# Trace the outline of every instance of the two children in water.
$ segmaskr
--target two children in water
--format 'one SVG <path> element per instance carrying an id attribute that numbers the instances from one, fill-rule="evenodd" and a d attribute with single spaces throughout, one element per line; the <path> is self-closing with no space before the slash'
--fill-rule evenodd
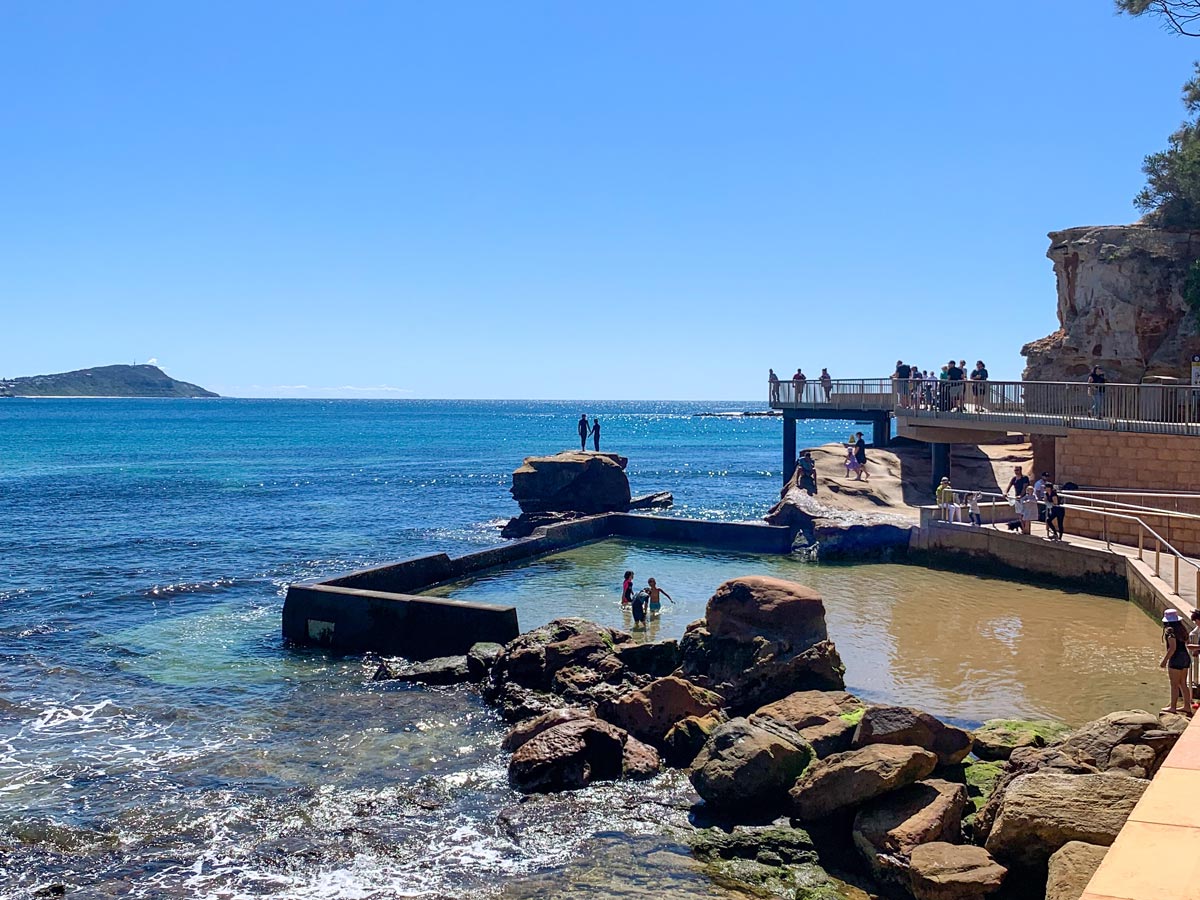
<path id="1" fill-rule="evenodd" d="M 633 588 L 634 571 L 625 571 L 621 595 L 621 605 L 631 607 L 635 627 L 639 625 L 645 626 L 647 619 L 647 607 L 651 615 L 657 616 L 661 610 L 661 598 L 664 596 L 674 604 L 674 601 L 670 594 L 663 589 L 658 587 L 654 578 L 649 578 L 646 587 L 634 593 Z"/>

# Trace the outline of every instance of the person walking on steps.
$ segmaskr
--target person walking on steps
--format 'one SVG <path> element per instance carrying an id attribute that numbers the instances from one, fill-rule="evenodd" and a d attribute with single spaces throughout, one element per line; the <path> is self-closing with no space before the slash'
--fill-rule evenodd
<path id="1" fill-rule="evenodd" d="M 582 414 L 578 423 L 578 430 L 581 446 L 581 452 L 586 450 L 586 443 L 590 430 L 588 420 L 586 414 Z"/>
<path id="2" fill-rule="evenodd" d="M 600 452 L 601 427 L 600 421 L 597 417 L 593 417 L 593 423 L 591 433 L 593 440 L 594 452 Z"/>

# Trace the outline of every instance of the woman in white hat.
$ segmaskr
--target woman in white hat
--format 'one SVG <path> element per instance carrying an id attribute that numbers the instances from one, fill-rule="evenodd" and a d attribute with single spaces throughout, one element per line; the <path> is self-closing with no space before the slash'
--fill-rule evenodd
<path id="1" fill-rule="evenodd" d="M 1161 712 L 1178 713 L 1190 718 L 1192 714 L 1192 700 L 1186 682 L 1186 677 L 1191 665 L 1190 655 L 1187 648 L 1187 631 L 1182 622 L 1179 613 L 1174 609 L 1167 609 L 1162 618 L 1164 626 L 1163 636 L 1166 650 L 1159 667 L 1168 670 L 1171 694 L 1169 706 L 1163 708 Z M 1177 709 L 1177 701 L 1182 702 L 1182 709 Z"/>

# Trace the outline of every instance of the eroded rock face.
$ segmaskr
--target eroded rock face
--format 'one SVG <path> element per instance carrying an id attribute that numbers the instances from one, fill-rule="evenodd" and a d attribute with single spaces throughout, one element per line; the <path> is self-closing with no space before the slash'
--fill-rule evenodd
<path id="1" fill-rule="evenodd" d="M 1104 846 L 1111 844 L 1149 784 L 1147 780 L 1112 773 L 1089 775 L 1048 774 L 1020 775 L 1006 787 L 985 844 L 986 849 L 1002 862 L 1032 867 L 1044 864 L 1054 852 L 1070 841 L 1079 841 Z"/>
<path id="2" fill-rule="evenodd" d="M 1145 375 L 1164 375 L 1190 379 L 1190 356 L 1200 352 L 1198 324 L 1183 295 L 1189 267 L 1200 255 L 1200 232 L 1167 231 L 1142 225 L 1079 227 L 1050 233 L 1051 246 L 1046 255 L 1053 261 L 1057 283 L 1059 330 L 1021 349 L 1027 360 L 1024 379 L 1042 381 L 1081 381 L 1093 365 L 1103 365 L 1110 381 L 1137 382 Z"/>
<path id="3" fill-rule="evenodd" d="M 965 759 L 972 749 L 972 738 L 970 732 L 944 723 L 927 713 L 907 707 L 868 707 L 856 729 L 852 746 L 861 747 L 873 744 L 888 744 L 918 746 L 937 754 L 939 765 L 953 765 Z"/>
<path id="4" fill-rule="evenodd" d="M 597 780 L 612 780 L 621 778 L 624 770 L 624 749 L 627 736 L 620 729 L 594 718 L 588 717 L 567 721 L 537 733 L 518 748 L 510 760 L 508 774 L 510 786 L 525 793 L 580 789 Z"/>
<path id="5" fill-rule="evenodd" d="M 918 845 L 938 841 L 957 843 L 961 840 L 962 815 L 967 802 L 966 786 L 937 779 L 916 783 L 881 797 L 866 805 L 856 814 L 853 825 L 854 844 L 876 878 L 902 886 L 907 883 L 908 862 L 912 852 Z"/>
<path id="6" fill-rule="evenodd" d="M 514 471 L 511 492 L 524 513 L 538 513 L 567 511 L 590 514 L 627 510 L 632 497 L 625 471 L 627 459 L 613 454 L 566 451 L 551 456 L 527 457 L 523 465 Z"/>
<path id="7" fill-rule="evenodd" d="M 693 765 L 690 780 L 702 798 L 713 807 L 721 811 L 761 810 L 777 808 L 785 802 L 788 789 L 814 757 L 811 748 L 797 737 L 790 739 L 785 735 L 753 725 L 744 718 L 736 718 L 715 727 Z"/>
<path id="8" fill-rule="evenodd" d="M 1060 848 L 1049 859 L 1045 900 L 1079 900 L 1092 877 L 1107 853 L 1108 847 L 1071 840 Z"/>
<path id="9" fill-rule="evenodd" d="M 821 758 L 850 749 L 854 731 L 865 710 L 865 705 L 855 696 L 844 691 L 798 691 L 758 709 L 750 718 L 751 723 L 762 725 L 773 723 L 793 729 L 813 748 L 815 754 Z"/>
<path id="10" fill-rule="evenodd" d="M 644 687 L 617 698 L 600 703 L 597 708 L 597 715 L 649 743 L 659 745 L 672 726 L 688 717 L 702 717 L 719 709 L 724 705 L 721 697 L 676 676 L 667 676 L 654 681 Z"/>
<path id="11" fill-rule="evenodd" d="M 913 783 L 929 775 L 937 765 L 937 755 L 917 747 L 886 745 L 871 745 L 861 749 L 835 754 L 825 759 L 814 762 L 796 782 L 789 792 L 794 813 L 801 821 L 809 821 L 827 816 L 838 810 L 864 803 L 889 792 Z"/>
<path id="12" fill-rule="evenodd" d="M 996 863 L 984 848 L 968 845 L 956 845 L 945 842 L 931 842 L 915 847 L 910 858 L 909 888 L 916 900 L 971 900 L 992 894 L 1001 887 L 1008 870 Z"/>
<path id="13" fill-rule="evenodd" d="M 715 711 L 703 716 L 689 716 L 676 723 L 666 734 L 662 743 L 664 757 L 669 765 L 681 768 L 691 765 L 706 743 L 710 734 L 720 725 L 729 720 L 722 711 Z"/>
<path id="14" fill-rule="evenodd" d="M 747 712 L 801 690 L 838 690 L 844 687 L 844 668 L 833 644 L 828 639 L 821 596 L 805 586 L 783 580 L 756 576 L 731 580 L 720 586 L 708 604 L 705 620 L 690 625 L 681 642 L 682 675 L 721 694 L 735 712 Z"/>

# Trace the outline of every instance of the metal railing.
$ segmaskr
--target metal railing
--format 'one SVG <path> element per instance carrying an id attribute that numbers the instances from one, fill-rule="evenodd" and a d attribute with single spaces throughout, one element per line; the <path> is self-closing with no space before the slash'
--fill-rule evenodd
<path id="1" fill-rule="evenodd" d="M 1165 582 L 1161 570 L 1164 549 L 1173 569 L 1172 590 L 1176 597 L 1182 597 L 1179 589 L 1181 566 L 1191 566 L 1194 570 L 1197 604 L 1200 605 L 1200 564 L 1186 556 L 1171 544 L 1169 540 L 1143 520 L 1140 516 L 1100 506 L 1074 507 L 1067 504 L 1066 509 L 1069 515 L 1072 509 L 1098 515 L 1103 523 L 1103 539 L 1110 552 L 1113 544 L 1109 534 L 1108 523 L 1110 518 L 1132 522 L 1138 526 L 1137 541 L 1137 559 L 1145 562 L 1145 554 L 1149 552 L 1149 542 L 1153 541 L 1154 553 L 1154 574 Z M 1013 505 L 1007 495 L 990 491 L 965 491 L 953 490 L 954 508 L 947 508 L 942 504 L 938 504 L 940 521 L 961 521 L 963 517 L 958 514 L 967 509 L 966 499 L 972 495 L 984 498 L 994 498 L 991 502 L 993 517 L 995 506 L 1002 504 L 1007 507 Z M 1180 517 L 1195 518 L 1191 515 L 1151 510 L 1152 513 Z M 1069 501 L 1079 498 L 1064 491 L 1063 496 Z"/>
<path id="2" fill-rule="evenodd" d="M 1078 428 L 1142 433 L 1200 435 L 1200 386 L 1108 383 L 1100 386 L 1077 382 L 986 381 L 876 378 L 872 379 L 837 379 L 824 386 L 817 380 L 768 382 L 770 405 L 777 409 L 827 408 L 870 411 L 890 408 L 896 416 L 914 419 L 947 419 L 1000 425 L 1012 430 L 1036 431 L 1040 428 Z"/>

